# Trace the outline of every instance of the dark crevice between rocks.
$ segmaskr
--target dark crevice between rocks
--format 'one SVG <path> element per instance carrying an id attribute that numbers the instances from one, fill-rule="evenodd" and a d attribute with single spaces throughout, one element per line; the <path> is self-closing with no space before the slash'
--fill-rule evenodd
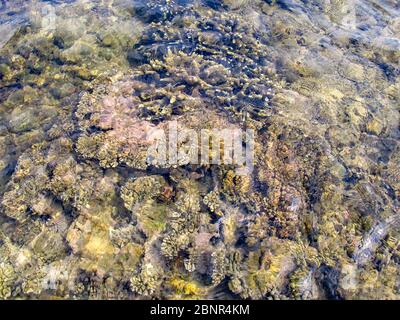
<path id="1" fill-rule="evenodd" d="M 332 300 L 342 300 L 342 298 L 338 291 L 340 272 L 339 270 L 329 266 L 322 264 L 318 269 L 316 273 L 316 278 L 318 283 L 320 287 L 323 291 L 327 299 Z"/>

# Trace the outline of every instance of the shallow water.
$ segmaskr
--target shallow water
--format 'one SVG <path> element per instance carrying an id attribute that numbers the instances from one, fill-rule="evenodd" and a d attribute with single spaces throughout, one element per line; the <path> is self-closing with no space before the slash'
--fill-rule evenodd
<path id="1" fill-rule="evenodd" d="M 147 299 L 247 298 L 256 299 L 400 299 L 400 235 L 399 231 L 400 153 L 400 6 L 397 1 L 203 0 L 139 1 L 78 1 L 1 1 L 0 8 L 0 265 L 0 298 Z M 254 169 L 249 175 L 241 176 L 233 165 L 191 163 L 185 153 L 177 162 L 149 163 L 149 134 L 163 130 L 176 120 L 179 130 L 254 129 Z M 189 150 L 188 141 L 182 140 L 179 147 Z"/>

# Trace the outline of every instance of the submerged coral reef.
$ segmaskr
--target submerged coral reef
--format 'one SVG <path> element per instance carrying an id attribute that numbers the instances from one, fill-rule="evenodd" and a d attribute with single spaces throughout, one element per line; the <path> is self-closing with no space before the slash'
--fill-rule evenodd
<path id="1" fill-rule="evenodd" d="M 0 45 L 0 299 L 30 298 L 101 299 L 400 299 L 400 7 L 392 1 L 359 1 L 353 13 L 350 1 L 175 0 L 165 1 L 78 1 L 52 5 L 36 1 L 26 2 L 24 23 L 9 34 L 9 40 Z M 156 163 L 149 151 L 161 129 L 167 131 L 171 122 L 195 132 L 203 130 L 254 129 L 254 170 L 247 175 L 239 174 L 234 164 L 208 164 L 191 162 L 191 145 L 184 138 L 178 142 L 185 151 L 173 162 Z"/>

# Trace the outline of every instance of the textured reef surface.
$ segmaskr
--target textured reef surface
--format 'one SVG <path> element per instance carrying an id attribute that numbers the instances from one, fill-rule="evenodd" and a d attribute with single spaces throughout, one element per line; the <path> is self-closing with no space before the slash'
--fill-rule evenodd
<path id="1" fill-rule="evenodd" d="M 400 299 L 400 3 L 395 0 L 187 0 L 143 1 L 119 0 L 31 1 L 0 1 L 0 299 Z M 179 127 L 195 130 L 251 129 L 255 131 L 253 172 L 241 176 L 233 165 L 195 164 L 184 153 L 173 163 L 154 164 L 148 152 L 153 133 L 176 122 Z M 187 141 L 180 141 L 181 147 L 189 149 Z"/>

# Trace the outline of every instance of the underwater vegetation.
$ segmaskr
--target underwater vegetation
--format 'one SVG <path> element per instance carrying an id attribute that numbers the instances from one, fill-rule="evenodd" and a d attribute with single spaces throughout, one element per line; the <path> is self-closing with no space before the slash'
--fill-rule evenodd
<path id="1" fill-rule="evenodd" d="M 0 9 L 0 34 L 8 35 L 0 45 L 0 299 L 400 299 L 400 7 L 396 1 L 359 1 L 352 7 L 352 1 L 249 0 L 91 1 L 78 0 L 53 4 L 31 1 Z M 193 164 L 185 153 L 176 162 L 154 163 L 148 152 L 158 130 L 166 130 L 175 120 L 180 128 L 195 130 L 251 129 L 255 131 L 253 172 L 240 176 L 233 164 Z M 182 139 L 180 147 L 190 149 L 188 142 Z M 11 20 L 11 11 L 22 21 Z"/>

